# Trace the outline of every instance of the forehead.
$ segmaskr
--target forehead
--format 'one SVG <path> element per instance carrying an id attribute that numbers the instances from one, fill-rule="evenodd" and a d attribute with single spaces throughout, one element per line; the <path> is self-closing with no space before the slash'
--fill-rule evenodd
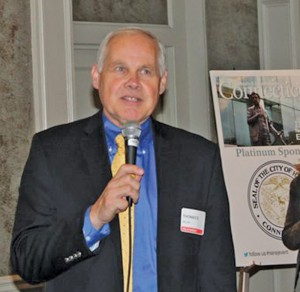
<path id="1" fill-rule="evenodd" d="M 131 57 L 147 55 L 148 59 L 150 54 L 151 55 L 156 58 L 158 51 L 158 47 L 156 41 L 146 34 L 139 32 L 124 32 L 113 37 L 109 42 L 107 46 L 107 57 L 121 57 L 125 52 L 125 56 Z"/>
<path id="2" fill-rule="evenodd" d="M 144 42 L 148 42 L 153 44 L 154 46 L 156 43 L 155 39 L 146 33 L 145 33 L 141 31 L 124 31 L 126 32 L 121 32 L 113 36 L 112 37 L 109 42 L 109 44 L 111 44 L 116 43 L 120 41 L 125 42 L 129 42 L 130 40 L 139 39 L 143 40 Z"/>

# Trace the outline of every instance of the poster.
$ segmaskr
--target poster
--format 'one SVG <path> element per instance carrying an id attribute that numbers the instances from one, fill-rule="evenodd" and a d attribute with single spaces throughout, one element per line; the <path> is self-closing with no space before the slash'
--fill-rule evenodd
<path id="1" fill-rule="evenodd" d="M 296 262 L 297 252 L 289 250 L 283 245 L 281 237 L 289 200 L 289 184 L 297 174 L 295 165 L 300 163 L 300 70 L 260 70 L 258 71 L 211 71 L 210 75 L 217 130 L 225 180 L 229 197 L 232 229 L 237 266 L 264 265 L 271 265 L 292 264 Z"/>

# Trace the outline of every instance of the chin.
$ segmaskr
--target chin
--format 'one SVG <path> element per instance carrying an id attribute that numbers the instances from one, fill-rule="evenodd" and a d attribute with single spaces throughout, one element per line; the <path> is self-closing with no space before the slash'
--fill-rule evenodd
<path id="1" fill-rule="evenodd" d="M 129 123 L 127 122 L 132 122 L 140 124 L 141 122 L 141 120 L 133 117 L 128 118 L 124 119 L 124 124 Z"/>
<path id="2" fill-rule="evenodd" d="M 140 123 L 143 119 L 144 118 L 139 115 L 135 114 L 128 114 L 127 112 L 127 114 L 123 116 L 124 118 L 122 119 L 126 122 L 135 122 Z"/>

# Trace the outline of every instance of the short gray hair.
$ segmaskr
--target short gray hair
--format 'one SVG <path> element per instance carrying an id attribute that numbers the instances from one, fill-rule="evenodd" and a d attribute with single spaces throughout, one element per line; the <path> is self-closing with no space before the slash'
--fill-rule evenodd
<path id="1" fill-rule="evenodd" d="M 155 42 L 158 48 L 158 56 L 157 61 L 159 69 L 160 76 L 161 78 L 166 70 L 166 63 L 165 48 L 164 46 L 155 35 L 148 31 L 141 28 L 135 27 L 125 27 L 114 31 L 110 32 L 103 40 L 100 45 L 97 56 L 98 64 L 98 70 L 100 74 L 103 69 L 104 64 L 107 53 L 107 49 L 108 45 L 112 39 L 116 36 L 123 34 L 135 33 L 139 33 L 143 34 L 147 36 Z"/>

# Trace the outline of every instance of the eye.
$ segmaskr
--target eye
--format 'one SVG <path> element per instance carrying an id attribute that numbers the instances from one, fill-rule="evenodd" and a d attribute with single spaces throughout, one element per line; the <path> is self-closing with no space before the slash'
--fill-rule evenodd
<path id="1" fill-rule="evenodd" d="M 148 68 L 142 68 L 140 72 L 141 72 L 142 75 L 146 75 L 151 76 L 152 74 L 152 70 Z"/>
<path id="2" fill-rule="evenodd" d="M 114 71 L 122 73 L 126 71 L 126 68 L 123 66 L 119 65 L 114 67 Z"/>

